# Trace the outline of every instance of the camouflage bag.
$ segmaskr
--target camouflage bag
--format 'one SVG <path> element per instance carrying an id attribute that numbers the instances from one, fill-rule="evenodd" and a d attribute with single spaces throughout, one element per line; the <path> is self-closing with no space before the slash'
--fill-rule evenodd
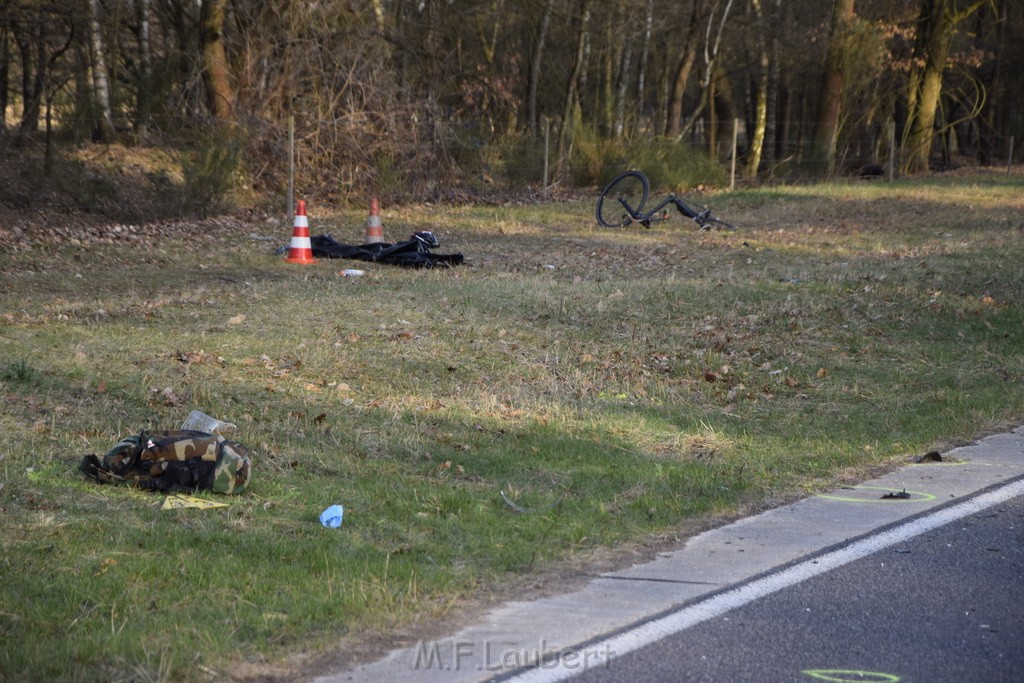
<path id="1" fill-rule="evenodd" d="M 143 431 L 138 435 L 124 438 L 104 455 L 102 461 L 95 455 L 85 455 L 78 469 L 87 476 L 99 483 L 125 483 L 139 488 L 166 491 L 184 491 L 207 490 L 232 495 L 242 494 L 248 486 L 251 476 L 251 452 L 243 445 L 220 436 L 198 431 L 184 430 L 164 430 L 149 432 Z"/>

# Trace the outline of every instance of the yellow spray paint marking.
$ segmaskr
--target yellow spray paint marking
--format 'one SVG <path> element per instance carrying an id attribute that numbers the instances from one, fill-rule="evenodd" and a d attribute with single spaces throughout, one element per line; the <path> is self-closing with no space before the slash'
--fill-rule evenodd
<path id="1" fill-rule="evenodd" d="M 842 496 L 827 494 L 818 494 L 818 497 L 831 500 L 862 503 L 878 503 L 921 502 L 929 501 L 935 499 L 935 495 L 929 493 L 910 491 L 905 492 L 911 496 L 910 498 L 860 498 L 849 496 Z M 867 490 L 882 491 L 890 493 L 898 493 L 899 490 L 891 488 L 867 486 L 856 486 L 852 489 L 861 490 Z"/>
<path id="2" fill-rule="evenodd" d="M 224 507 L 228 507 L 228 504 L 176 493 L 177 494 L 169 494 L 165 499 L 161 509 L 176 509 L 191 508 L 206 509 Z"/>
<path id="3" fill-rule="evenodd" d="M 806 675 L 821 680 L 842 683 L 862 682 L 883 683 L 898 683 L 901 679 L 898 675 L 877 672 L 853 670 L 826 669 L 824 670 L 805 670 L 801 672 Z"/>

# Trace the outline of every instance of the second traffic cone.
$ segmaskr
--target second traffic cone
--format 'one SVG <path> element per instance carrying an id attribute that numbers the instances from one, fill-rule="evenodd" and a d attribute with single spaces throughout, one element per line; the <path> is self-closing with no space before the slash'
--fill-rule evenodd
<path id="1" fill-rule="evenodd" d="M 366 226 L 364 243 L 384 243 L 383 230 L 380 217 L 379 202 L 374 197 L 371 201 L 370 211 Z"/>
<path id="2" fill-rule="evenodd" d="M 315 262 L 313 257 L 304 200 L 299 200 L 297 205 L 292 236 L 288 255 L 286 261 L 290 263 L 297 263 L 310 264 Z"/>

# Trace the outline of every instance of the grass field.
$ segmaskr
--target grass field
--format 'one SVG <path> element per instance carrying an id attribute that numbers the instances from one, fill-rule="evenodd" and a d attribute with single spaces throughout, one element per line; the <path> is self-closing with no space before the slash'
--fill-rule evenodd
<path id="1" fill-rule="evenodd" d="M 399 240 L 415 229 L 434 229 L 444 253 L 460 251 L 468 263 L 453 269 L 414 271 L 367 264 L 363 278 L 338 277 L 351 262 L 320 260 L 309 266 L 285 264 L 273 249 L 288 242 L 292 228 L 256 215 L 167 225 L 95 227 L 87 239 L 40 229 L 9 233 L 0 256 L 0 514 L 0 642 L 0 679 L 9 680 L 154 681 L 299 678 L 318 667 L 367 656 L 397 638 L 413 638 L 483 601 L 519 597 L 590 565 L 684 538 L 692 530 L 966 441 L 1024 419 L 1024 176 L 980 172 L 915 180 L 751 189 L 703 198 L 738 231 L 702 233 L 679 221 L 652 230 L 597 228 L 591 200 L 520 205 L 383 207 L 385 236 Z M 232 436 L 256 450 L 253 488 L 243 497 L 202 496 L 230 504 L 227 508 L 162 510 L 162 496 L 90 483 L 76 471 L 79 460 L 145 428 L 176 428 L 193 408 L 238 425 Z M 312 231 L 358 243 L 366 214 L 321 214 L 310 204 Z M 316 517 L 334 502 L 347 510 L 341 529 L 324 529 Z"/>

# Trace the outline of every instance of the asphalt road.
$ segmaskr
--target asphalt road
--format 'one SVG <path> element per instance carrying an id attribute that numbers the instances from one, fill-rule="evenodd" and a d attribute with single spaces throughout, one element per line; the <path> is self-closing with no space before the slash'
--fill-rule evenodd
<path id="1" fill-rule="evenodd" d="M 509 594 L 508 600 L 439 637 L 411 636 L 384 657 L 316 678 L 315 683 L 392 683 L 398 679 L 427 683 L 552 683 L 563 680 L 608 681 L 1011 681 L 1024 680 L 1024 426 L 943 453 L 943 461 L 906 465 L 858 485 L 828 490 L 697 534 L 655 556 L 589 578 L 575 589 L 525 600 Z"/>
<path id="2" fill-rule="evenodd" d="M 1024 497 L 1017 497 L 753 602 L 636 651 L 611 659 L 606 666 L 590 669 L 573 681 L 758 681 L 827 681 L 980 682 L 1024 682 Z"/>

